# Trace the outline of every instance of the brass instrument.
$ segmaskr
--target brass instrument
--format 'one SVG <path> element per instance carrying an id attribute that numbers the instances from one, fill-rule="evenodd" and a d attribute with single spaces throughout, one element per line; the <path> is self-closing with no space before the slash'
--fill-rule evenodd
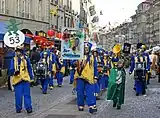
<path id="1" fill-rule="evenodd" d="M 121 50 L 121 45 L 120 44 L 116 44 L 113 48 L 113 50 L 112 50 L 114 54 L 118 54 L 116 55 L 120 54 Z"/>

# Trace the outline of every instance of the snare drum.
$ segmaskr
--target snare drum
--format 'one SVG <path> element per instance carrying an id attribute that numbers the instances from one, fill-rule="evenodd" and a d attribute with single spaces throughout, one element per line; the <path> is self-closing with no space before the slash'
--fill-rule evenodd
<path id="1" fill-rule="evenodd" d="M 36 69 L 36 74 L 38 78 L 44 78 L 45 79 L 47 75 L 47 65 L 46 64 L 42 62 L 38 62 Z"/>

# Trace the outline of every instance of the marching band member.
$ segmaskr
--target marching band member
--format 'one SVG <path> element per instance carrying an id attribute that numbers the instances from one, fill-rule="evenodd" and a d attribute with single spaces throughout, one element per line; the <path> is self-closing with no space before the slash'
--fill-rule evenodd
<path id="1" fill-rule="evenodd" d="M 32 107 L 30 91 L 30 83 L 33 79 L 33 74 L 31 65 L 30 60 L 29 58 L 24 55 L 22 48 L 20 48 L 20 47 L 16 49 L 16 56 L 14 58 L 14 65 L 13 63 L 14 72 L 12 80 L 13 86 L 14 84 L 15 96 L 15 101 L 16 111 L 17 113 L 21 113 L 22 109 L 23 98 L 24 96 L 24 105 L 27 112 L 28 113 L 32 113 Z"/>
<path id="2" fill-rule="evenodd" d="M 149 72 L 150 69 L 149 68 L 150 61 L 147 61 L 146 54 L 145 56 L 142 49 L 139 49 L 139 51 L 135 57 L 134 58 L 132 57 L 130 70 L 129 72 L 131 75 L 134 70 L 135 84 L 136 97 L 137 96 L 139 96 L 139 94 L 146 95 L 146 73 Z"/>
<path id="3" fill-rule="evenodd" d="M 71 60 L 70 63 L 70 84 L 73 84 L 74 80 L 74 76 L 76 67 L 76 60 Z"/>
<path id="4" fill-rule="evenodd" d="M 104 50 L 100 49 L 99 48 L 97 61 L 98 65 L 98 82 L 100 90 L 101 93 L 102 88 L 103 80 L 102 82 L 103 68 L 103 51 Z"/>
<path id="5" fill-rule="evenodd" d="M 99 100 L 100 88 L 100 84 L 98 82 L 100 78 L 99 79 L 98 65 L 99 60 L 100 60 L 98 56 L 98 52 L 96 48 L 95 50 L 94 48 L 93 53 L 92 59 L 93 58 L 92 60 L 94 61 L 93 67 L 94 65 L 94 78 L 96 79 L 95 82 L 94 86 L 95 84 L 95 91 L 96 99 Z M 99 71 L 100 71 L 100 70 L 99 69 Z"/>
<path id="6" fill-rule="evenodd" d="M 50 58 L 49 71 L 51 72 L 49 76 L 49 88 L 52 90 L 54 87 L 54 80 L 53 82 L 54 78 L 54 77 L 56 73 L 56 56 L 54 52 L 55 50 L 55 48 L 52 48 L 50 51 L 50 55 L 49 60 Z"/>
<path id="7" fill-rule="evenodd" d="M 85 95 L 86 97 L 86 102 L 89 107 L 89 111 L 90 113 L 94 113 L 97 112 L 96 103 L 96 98 L 94 94 L 94 86 L 95 88 L 94 83 L 95 83 L 94 76 L 93 59 L 92 61 L 90 53 L 91 51 L 91 46 L 93 46 L 89 43 L 85 43 L 85 55 L 84 59 L 77 61 L 77 69 L 75 73 L 76 84 L 77 96 L 77 103 L 79 111 L 83 111 L 84 109 L 85 102 L 84 101 Z"/>
<path id="8" fill-rule="evenodd" d="M 37 76 L 39 79 L 41 83 L 42 88 L 42 92 L 43 94 L 47 94 L 47 92 L 49 81 L 49 76 L 51 73 L 49 69 L 49 63 L 50 65 L 48 54 L 47 52 L 43 52 L 43 56 L 41 58 L 39 63 L 38 61 L 37 71 L 37 75 L 39 76 Z"/>
<path id="9" fill-rule="evenodd" d="M 151 63 L 149 53 L 145 52 L 146 51 L 146 47 L 147 46 L 143 45 L 141 47 L 144 57 L 145 55 L 146 64 L 147 68 L 146 66 L 146 72 L 147 70 L 146 75 L 146 85 L 147 83 L 146 88 L 149 83 L 150 85 L 150 74 L 151 76 L 150 66 L 150 64 L 151 66 L 150 61 Z"/>
<path id="10" fill-rule="evenodd" d="M 124 68 L 124 60 L 122 59 L 121 58 L 119 54 L 120 54 L 121 49 L 120 45 L 115 45 L 113 49 L 113 51 L 117 56 L 116 60 L 113 59 L 112 61 L 114 61 L 113 64 L 114 64 L 110 71 L 109 80 L 108 91 L 107 96 L 107 100 L 113 100 L 113 107 L 117 107 L 118 110 L 121 109 L 121 105 L 124 104 L 124 100 L 125 88 L 125 76 L 126 74 Z"/>
<path id="11" fill-rule="evenodd" d="M 104 90 L 109 87 L 108 86 L 109 73 L 111 66 L 109 60 L 109 56 L 107 51 L 104 55 L 103 62 L 104 67 L 103 65 L 103 71 L 102 82 L 103 80 L 102 85 L 102 90 Z"/>
<path id="12" fill-rule="evenodd" d="M 65 67 L 63 63 L 63 61 L 60 56 L 60 52 L 57 52 L 58 59 L 57 57 L 57 59 L 56 70 L 57 68 L 56 77 L 58 85 L 58 87 L 62 87 L 63 79 L 65 72 Z"/>

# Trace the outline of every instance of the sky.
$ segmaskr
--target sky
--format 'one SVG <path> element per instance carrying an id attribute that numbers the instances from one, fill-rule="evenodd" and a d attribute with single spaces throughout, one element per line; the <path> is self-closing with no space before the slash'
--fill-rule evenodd
<path id="1" fill-rule="evenodd" d="M 126 20 L 130 18 L 130 16 L 134 15 L 138 5 L 142 2 L 146 0 L 93 0 L 94 5 L 95 4 L 97 12 L 98 11 L 102 10 L 104 15 L 100 16 L 100 20 L 99 24 L 100 26 L 104 26 L 109 24 L 110 21 L 111 25 L 116 25 L 116 22 L 120 23 L 119 24 L 124 22 L 125 20 L 126 18 Z"/>
<path id="2" fill-rule="evenodd" d="M 103 27 L 104 26 L 108 25 L 109 23 L 109 21 L 114 28 L 116 24 L 117 25 L 123 23 L 125 20 L 130 19 L 131 16 L 135 14 L 135 10 L 136 10 L 138 5 L 142 2 L 146 0 L 92 0 L 93 4 L 95 4 L 96 10 L 98 14 L 96 15 L 99 15 L 99 13 L 102 9 L 103 15 L 101 16 L 99 16 L 99 25 Z M 73 8 L 74 10 L 79 12 L 79 0 L 72 0 L 73 4 Z"/>

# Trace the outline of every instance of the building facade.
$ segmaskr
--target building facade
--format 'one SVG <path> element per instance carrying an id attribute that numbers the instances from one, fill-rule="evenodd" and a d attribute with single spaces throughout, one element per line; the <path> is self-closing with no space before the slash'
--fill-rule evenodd
<path id="1" fill-rule="evenodd" d="M 20 23 L 20 29 L 27 29 L 34 33 L 41 30 L 46 32 L 48 29 L 52 29 L 52 28 L 58 31 L 60 31 L 62 27 L 73 27 L 72 22 L 76 22 L 72 19 L 77 15 L 72 8 L 72 1 L 74 0 L 0 0 L 0 26 L 2 27 L 0 31 L 1 33 L 5 33 L 6 31 L 5 27 L 4 26 L 8 23 L 9 19 L 14 18 Z"/>
<path id="2" fill-rule="evenodd" d="M 136 42 L 140 42 L 148 44 L 148 45 L 152 43 L 152 44 L 156 44 L 160 42 L 160 20 L 159 16 L 160 12 L 160 1 L 158 0 L 146 0 L 146 1 L 139 4 L 136 11 L 136 14 L 131 17 L 132 19 L 134 29 L 133 34 L 134 39 Z"/>

